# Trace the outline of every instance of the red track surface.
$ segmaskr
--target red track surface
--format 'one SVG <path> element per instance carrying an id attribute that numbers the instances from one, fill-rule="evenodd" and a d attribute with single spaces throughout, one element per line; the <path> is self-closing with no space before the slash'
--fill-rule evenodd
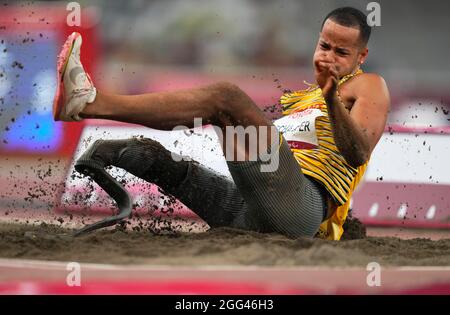
<path id="1" fill-rule="evenodd" d="M 0 259 L 0 294 L 216 294 L 359 294 L 450 294 L 450 267 L 415 267 L 383 268 L 381 272 L 381 287 L 369 287 L 366 280 L 369 272 L 364 268 L 292 267 L 265 267 L 207 266 L 185 267 L 162 266 L 81 264 L 81 286 L 71 287 L 66 284 L 66 278 L 70 272 L 66 270 L 67 263 L 61 262 L 53 262 Z"/>

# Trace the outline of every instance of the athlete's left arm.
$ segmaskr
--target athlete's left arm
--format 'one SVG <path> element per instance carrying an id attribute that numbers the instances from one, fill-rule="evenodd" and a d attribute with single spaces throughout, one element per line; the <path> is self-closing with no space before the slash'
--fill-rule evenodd
<path id="1" fill-rule="evenodd" d="M 369 159 L 372 152 L 381 137 L 384 130 L 390 105 L 389 93 L 385 81 L 380 76 L 373 74 L 363 74 L 353 82 L 348 82 L 353 85 L 351 89 L 355 100 L 349 114 L 341 99 L 335 94 L 333 98 L 328 98 L 327 102 L 336 145 L 343 156 L 351 166 L 357 167 L 363 164 Z"/>
<path id="2" fill-rule="evenodd" d="M 390 98 L 387 86 L 384 80 L 381 76 L 374 74 L 362 74 L 361 77 L 360 82 L 355 82 L 354 93 L 355 101 L 349 115 L 359 127 L 359 131 L 363 133 L 363 138 L 366 143 L 367 151 L 367 158 L 369 157 L 382 135 L 384 131 L 390 106 Z"/>
<path id="3" fill-rule="evenodd" d="M 390 105 L 390 99 L 388 90 L 385 81 L 380 76 L 373 74 L 363 74 L 353 79 L 352 86 L 352 95 L 355 101 L 349 114 L 348 111 L 337 94 L 337 84 L 338 80 L 337 73 L 333 66 L 329 64 L 320 64 L 324 70 L 320 76 L 318 81 L 327 104 L 329 116 L 331 121 L 335 143 L 340 152 L 347 162 L 353 167 L 357 167 L 363 164 L 367 161 L 380 138 L 384 130 Z"/>

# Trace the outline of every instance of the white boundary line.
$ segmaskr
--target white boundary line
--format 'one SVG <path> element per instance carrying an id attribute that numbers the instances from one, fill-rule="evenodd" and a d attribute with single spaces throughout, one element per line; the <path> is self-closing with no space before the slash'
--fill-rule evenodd
<path id="1" fill-rule="evenodd" d="M 277 266 L 271 267 L 250 265 L 252 266 L 230 265 L 194 265 L 190 266 L 182 265 L 141 265 L 143 264 L 131 265 L 84 263 L 80 262 L 83 268 L 94 270 L 122 270 L 145 271 L 181 270 L 194 270 L 217 271 L 326 271 L 340 270 L 353 271 L 367 271 L 365 266 L 356 267 L 352 266 L 348 267 L 344 266 L 287 266 L 283 267 Z M 0 268 L 32 268 L 45 270 L 54 269 L 58 269 L 65 270 L 68 262 L 56 261 L 26 260 L 20 259 L 4 259 L 0 258 Z M 420 272 L 433 271 L 446 271 L 450 272 L 450 266 L 387 266 L 382 268 L 383 270 L 396 271 L 416 271 Z"/>

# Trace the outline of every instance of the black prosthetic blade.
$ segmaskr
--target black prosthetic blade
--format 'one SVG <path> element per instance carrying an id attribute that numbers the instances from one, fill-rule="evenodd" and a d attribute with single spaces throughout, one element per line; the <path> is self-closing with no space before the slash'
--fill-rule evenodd
<path id="1" fill-rule="evenodd" d="M 77 163 L 74 168 L 80 173 L 91 178 L 110 196 L 115 200 L 119 209 L 119 213 L 117 215 L 111 216 L 102 220 L 86 226 L 74 232 L 74 236 L 78 236 L 98 229 L 114 225 L 131 215 L 132 206 L 131 197 L 122 185 L 115 180 L 104 168 L 96 167 L 81 163 Z"/>

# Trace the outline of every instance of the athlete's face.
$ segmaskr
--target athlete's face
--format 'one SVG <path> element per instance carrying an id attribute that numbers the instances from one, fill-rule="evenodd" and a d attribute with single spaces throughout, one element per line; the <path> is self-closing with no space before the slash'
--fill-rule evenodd
<path id="1" fill-rule="evenodd" d="M 367 57 L 368 51 L 367 47 L 363 47 L 359 40 L 360 29 L 340 25 L 328 19 L 325 23 L 319 37 L 313 59 L 313 64 L 316 77 L 318 73 L 317 62 L 330 62 L 335 64 L 339 77 L 342 77 L 355 71 L 358 66 L 364 62 Z"/>

